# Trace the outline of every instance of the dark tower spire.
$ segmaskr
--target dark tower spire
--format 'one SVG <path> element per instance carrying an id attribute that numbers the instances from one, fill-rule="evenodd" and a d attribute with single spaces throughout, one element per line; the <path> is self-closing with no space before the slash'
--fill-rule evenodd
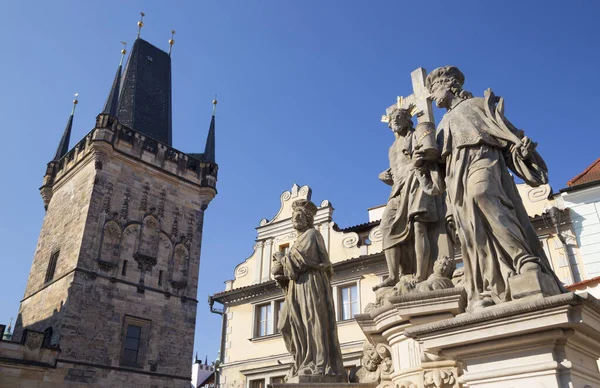
<path id="1" fill-rule="evenodd" d="M 215 163 L 215 120 L 217 100 L 216 101 L 216 97 L 213 101 L 213 111 L 207 138 L 204 154 L 205 161 Z"/>
<path id="2" fill-rule="evenodd" d="M 121 57 L 117 71 L 111 88 L 102 113 L 107 114 L 114 117 L 117 117 L 118 109 L 119 92 L 121 80 L 122 66 L 124 57 L 127 52 L 126 49 L 126 42 L 121 42 L 124 46 L 121 52 Z"/>
<path id="3" fill-rule="evenodd" d="M 171 145 L 172 141 L 171 96 L 171 59 L 168 53 L 161 50 L 139 37 L 139 31 L 143 25 L 142 20 L 138 24 L 138 36 L 133 45 L 123 74 L 119 99 L 117 116 L 120 123 L 158 141 Z"/>
<path id="4" fill-rule="evenodd" d="M 53 160 L 57 161 L 60 159 L 68 152 L 69 148 L 70 137 L 71 133 L 74 115 L 76 105 L 78 104 L 78 93 L 76 93 L 73 103 L 72 111 L 67 122 L 64 132 L 57 149 L 55 156 Z"/>

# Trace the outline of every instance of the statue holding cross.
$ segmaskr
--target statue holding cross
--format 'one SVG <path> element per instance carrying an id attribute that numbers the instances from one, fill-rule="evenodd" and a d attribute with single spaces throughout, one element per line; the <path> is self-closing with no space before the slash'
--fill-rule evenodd
<path id="1" fill-rule="evenodd" d="M 419 68 L 412 73 L 414 93 L 406 98 L 398 97 L 397 103 L 387 109 L 382 121 L 387 122 L 396 139 L 389 150 L 389 168 L 379 175 L 383 182 L 393 187 L 379 226 L 383 236 L 383 248 L 389 272 L 388 277 L 374 289 L 395 286 L 398 282 L 409 283 L 413 286 L 417 283 L 426 280 L 431 273 L 435 258 L 441 255 L 450 255 L 450 248 L 440 249 L 440 234 L 444 230 L 445 208 L 440 196 L 439 179 L 436 169 L 439 153 L 435 140 L 435 127 L 431 102 L 425 83 L 425 69 Z M 419 123 L 414 129 L 412 118 L 415 114 Z"/>

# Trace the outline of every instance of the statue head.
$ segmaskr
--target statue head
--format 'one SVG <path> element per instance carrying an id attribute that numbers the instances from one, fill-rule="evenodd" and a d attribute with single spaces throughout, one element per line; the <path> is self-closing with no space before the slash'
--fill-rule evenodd
<path id="1" fill-rule="evenodd" d="M 367 342 L 363 348 L 363 356 L 361 361 L 362 365 L 367 371 L 372 372 L 376 371 L 379 365 L 382 361 L 381 357 L 376 350 L 375 346 Z"/>
<path id="2" fill-rule="evenodd" d="M 413 126 L 414 124 L 412 120 L 411 109 L 394 108 L 390 114 L 388 115 L 389 121 L 388 125 L 390 129 L 402 136 L 406 135 L 409 130 L 414 130 Z"/>
<path id="3" fill-rule="evenodd" d="M 292 203 L 292 222 L 295 229 L 301 231 L 305 230 L 313 226 L 314 221 L 314 217 L 317 212 L 317 206 L 309 200 L 304 199 L 300 199 Z"/>
<path id="4" fill-rule="evenodd" d="M 434 274 L 435 274 L 441 277 L 451 278 L 455 268 L 455 264 L 454 259 L 447 256 L 442 257 L 437 259 L 434 264 L 433 270 Z"/>
<path id="5" fill-rule="evenodd" d="M 453 66 L 447 66 L 443 67 L 440 67 L 432 71 L 426 78 L 426 85 L 429 91 L 431 99 L 435 102 L 437 107 L 444 108 L 451 108 L 452 101 L 456 99 L 456 98 L 464 100 L 473 97 L 471 93 L 462 89 L 465 79 L 464 74 L 457 68 Z"/>

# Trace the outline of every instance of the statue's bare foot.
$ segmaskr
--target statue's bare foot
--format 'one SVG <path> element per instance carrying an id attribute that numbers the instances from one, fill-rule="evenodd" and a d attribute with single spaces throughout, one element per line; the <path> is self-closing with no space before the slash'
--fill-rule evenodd
<path id="1" fill-rule="evenodd" d="M 390 287 L 394 286 L 397 282 L 397 280 L 391 277 L 389 277 L 386 279 L 380 284 L 373 287 L 373 291 L 376 291 L 381 288 L 386 287 Z"/>

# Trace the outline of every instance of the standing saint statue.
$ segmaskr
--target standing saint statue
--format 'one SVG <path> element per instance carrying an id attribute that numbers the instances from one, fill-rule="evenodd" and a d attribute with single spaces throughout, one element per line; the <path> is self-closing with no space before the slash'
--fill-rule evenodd
<path id="1" fill-rule="evenodd" d="M 380 174 L 379 177 L 384 183 L 393 186 L 379 226 L 383 236 L 383 248 L 389 272 L 388 277 L 380 284 L 372 289 L 394 286 L 401 280 L 413 284 L 427 279 L 431 272 L 434 257 L 437 252 L 435 229 L 440 218 L 439 213 L 441 202 L 439 198 L 428 194 L 434 181 L 428 175 L 436 170 L 423 172 L 423 167 L 416 167 L 413 152 L 420 147 L 417 144 L 419 140 L 415 134 L 409 106 L 409 109 L 395 108 L 389 115 L 389 128 L 394 132 L 395 140 L 389 150 L 390 168 Z"/>
<path id="2" fill-rule="evenodd" d="M 465 278 L 463 284 L 467 291 L 470 309 L 483 307 L 512 300 L 509 279 L 518 275 L 536 273 L 536 279 L 546 278 L 544 295 L 559 293 L 562 287 L 551 268 L 525 209 L 509 170 L 533 187 L 548 183 L 547 166 L 535 149 L 536 145 L 522 131 L 515 128 L 503 115 L 503 99 L 496 97 L 488 88 L 484 98 L 474 98 L 472 94 L 462 89 L 465 78 L 462 72 L 456 67 L 447 66 L 436 69 L 427 76 L 426 84 L 432 98 L 438 107 L 447 109 L 437 129 L 438 142 L 441 148 L 441 159 L 445 167 L 445 185 L 451 225 L 456 229 L 461 245 Z"/>
<path id="3" fill-rule="evenodd" d="M 302 377 L 309 379 L 314 378 L 318 381 L 346 382 L 346 377 L 338 337 L 334 306 L 334 299 L 330 281 L 333 271 L 322 235 L 313 227 L 314 217 L 317 211 L 317 206 L 307 199 L 296 200 L 292 205 L 293 212 L 292 217 L 293 227 L 298 231 L 298 236 L 288 253 L 278 252 L 273 255 L 272 275 L 285 292 L 285 304 L 278 323 L 278 328 L 282 334 L 286 347 L 293 357 L 293 365 L 286 377 L 286 382 L 302 382 Z"/>

